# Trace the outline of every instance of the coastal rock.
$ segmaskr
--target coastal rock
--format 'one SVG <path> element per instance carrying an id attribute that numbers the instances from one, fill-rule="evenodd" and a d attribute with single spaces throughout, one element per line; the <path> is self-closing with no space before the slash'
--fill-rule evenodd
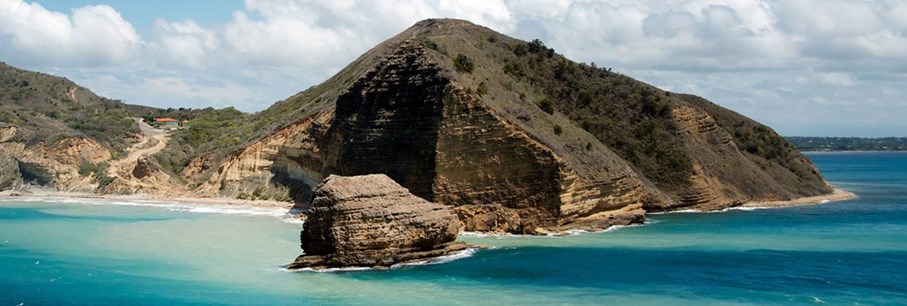
<path id="1" fill-rule="evenodd" d="M 304 268 L 321 269 L 343 267 L 364 267 L 385 268 L 397 264 L 424 260 L 467 249 L 468 245 L 455 241 L 460 228 L 459 221 L 449 208 L 443 205 L 429 202 L 413 195 L 407 190 L 383 174 L 350 177 L 330 176 L 315 190 L 315 198 L 301 234 L 303 253 L 287 268 L 294 269 Z"/>
<path id="2" fill-rule="evenodd" d="M 69 137 L 60 139 L 51 143 L 44 141 L 33 144 L 17 141 L 0 142 L 0 152 L 9 156 L 17 161 L 21 181 L 30 184 L 45 186 L 51 186 L 59 190 L 82 191 L 93 190 L 96 186 L 90 178 L 79 173 L 79 168 L 84 164 L 95 164 L 110 160 L 111 152 L 97 141 L 89 138 L 81 137 Z"/>
<path id="3" fill-rule="evenodd" d="M 22 184 L 21 174 L 19 170 L 19 165 L 17 160 L 4 152 L 0 151 L 0 190 L 5 190 Z"/>

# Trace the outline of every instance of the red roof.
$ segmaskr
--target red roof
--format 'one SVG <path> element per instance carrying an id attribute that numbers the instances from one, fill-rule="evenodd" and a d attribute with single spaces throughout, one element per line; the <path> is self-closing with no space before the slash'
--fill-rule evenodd
<path id="1" fill-rule="evenodd" d="M 164 117 L 166 118 L 158 118 L 154 121 L 159 122 L 177 122 L 178 120 L 172 118 L 168 118 Z"/>
<path id="2" fill-rule="evenodd" d="M 181 122 L 184 123 L 188 123 L 191 122 L 187 119 L 185 119 Z"/>

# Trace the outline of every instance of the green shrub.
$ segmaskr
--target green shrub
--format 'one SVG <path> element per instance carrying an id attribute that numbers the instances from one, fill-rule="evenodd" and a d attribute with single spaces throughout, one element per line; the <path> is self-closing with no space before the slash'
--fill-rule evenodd
<path id="1" fill-rule="evenodd" d="M 551 100 L 544 96 L 538 101 L 538 106 L 544 111 L 549 114 L 553 114 L 554 112 L 554 104 Z"/>
<path id="2" fill-rule="evenodd" d="M 555 134 L 556 135 L 561 135 L 563 132 L 563 130 L 561 126 L 559 125 L 554 125 L 553 130 L 553 131 Z"/>
<path id="3" fill-rule="evenodd" d="M 474 69 L 474 63 L 471 59 L 466 56 L 462 54 L 458 54 L 454 61 L 454 65 L 457 72 L 466 73 L 472 73 Z"/>
<path id="4" fill-rule="evenodd" d="M 99 183 L 98 189 L 103 188 L 109 185 L 115 179 L 113 178 L 103 174 L 98 177 L 98 185 Z"/>
<path id="5" fill-rule="evenodd" d="M 506 62 L 504 66 L 503 70 L 506 74 L 510 75 L 518 80 L 522 80 L 522 78 L 524 78 L 526 74 L 523 69 L 519 64 L 510 62 Z"/>

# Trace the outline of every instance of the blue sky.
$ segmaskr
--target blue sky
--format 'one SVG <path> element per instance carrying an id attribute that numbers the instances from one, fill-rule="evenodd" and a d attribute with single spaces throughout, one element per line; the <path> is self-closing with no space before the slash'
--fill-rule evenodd
<path id="1" fill-rule="evenodd" d="M 667 90 L 697 94 L 771 126 L 784 135 L 831 136 L 907 136 L 907 16 L 907 0 L 557 0 L 352 0 L 318 1 L 314 0 L 172 1 L 0 0 L 0 61 L 23 68 L 64 76 L 102 95 L 131 103 L 168 107 L 235 107 L 245 111 L 257 111 L 326 79 L 362 53 L 421 19 L 443 17 L 466 19 L 521 39 L 538 38 L 575 61 L 597 63 Z"/>
<path id="2" fill-rule="evenodd" d="M 101 4 L 110 6 L 118 12 L 136 28 L 142 34 L 148 33 L 153 27 L 155 19 L 178 20 L 192 19 L 202 25 L 215 26 L 230 21 L 233 12 L 244 9 L 244 2 L 237 0 L 167 0 L 147 1 L 125 0 L 106 1 L 90 0 L 50 0 L 46 1 L 32 1 L 40 4 L 50 11 L 69 12 L 74 8 Z"/>

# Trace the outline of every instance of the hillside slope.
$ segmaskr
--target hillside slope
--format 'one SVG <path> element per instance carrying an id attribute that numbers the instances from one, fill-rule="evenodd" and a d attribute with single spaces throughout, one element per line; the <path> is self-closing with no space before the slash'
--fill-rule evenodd
<path id="1" fill-rule="evenodd" d="M 0 62 L 0 159 L 11 161 L 7 174 L 0 178 L 0 185 L 10 189 L 25 183 L 52 186 L 63 189 L 93 190 L 103 179 L 103 168 L 106 162 L 114 158 L 124 155 L 126 148 L 138 141 L 139 129 L 121 102 L 100 97 L 88 90 L 64 78 L 19 69 Z"/>
<path id="2" fill-rule="evenodd" d="M 577 228 L 593 229 L 641 221 L 644 211 L 658 211 L 688 208 L 715 210 L 753 201 L 783 200 L 832 192 L 812 163 L 767 127 L 697 97 L 670 93 L 603 68 L 573 63 L 538 41 L 523 42 L 461 20 L 424 20 L 366 53 L 326 82 L 280 102 L 253 117 L 250 126 L 223 129 L 223 135 L 250 135 L 251 142 L 228 149 L 200 152 L 180 170 L 184 179 L 194 183 L 199 194 L 268 197 L 292 197 L 301 204 L 311 199 L 311 189 L 329 174 L 350 175 L 384 173 L 420 197 L 455 207 L 468 230 L 525 233 L 539 233 Z"/>

